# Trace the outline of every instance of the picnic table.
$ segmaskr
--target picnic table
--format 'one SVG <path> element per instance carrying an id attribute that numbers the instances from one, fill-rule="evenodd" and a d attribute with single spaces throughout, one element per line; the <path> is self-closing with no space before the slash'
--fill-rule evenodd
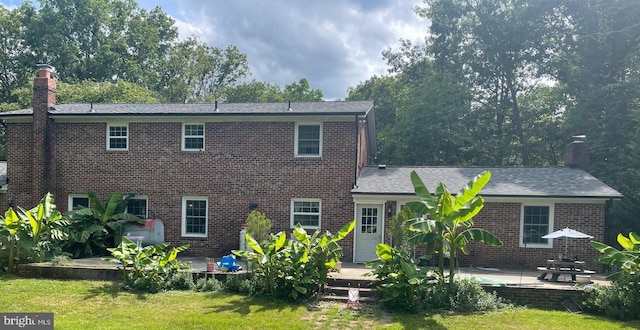
<path id="1" fill-rule="evenodd" d="M 557 282 L 560 275 L 571 275 L 572 281 L 576 282 L 576 275 L 586 275 L 595 274 L 595 271 L 587 270 L 584 269 L 585 261 L 567 260 L 562 260 L 548 259 L 546 267 L 540 267 L 536 268 L 542 273 L 537 278 L 541 280 L 546 280 L 547 275 L 552 275 L 548 281 Z"/>

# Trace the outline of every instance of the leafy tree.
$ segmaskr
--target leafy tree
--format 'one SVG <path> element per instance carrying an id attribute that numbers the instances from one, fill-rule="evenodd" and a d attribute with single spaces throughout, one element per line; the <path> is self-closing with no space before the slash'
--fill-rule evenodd
<path id="1" fill-rule="evenodd" d="M 456 254 L 459 248 L 463 253 L 468 254 L 467 243 L 471 241 L 477 241 L 494 246 L 502 246 L 502 242 L 493 234 L 483 229 L 477 228 L 472 228 L 473 224 L 472 218 L 479 213 L 484 206 L 484 199 L 477 195 L 490 179 L 491 174 L 488 170 L 480 173 L 467 183 L 455 196 L 450 193 L 444 183 L 439 183 L 433 196 L 415 171 L 411 172 L 411 180 L 419 200 L 409 202 L 405 205 L 416 215 L 424 216 L 406 221 L 406 225 L 416 234 L 408 240 L 414 244 L 427 244 L 427 254 L 430 255 L 434 250 L 438 252 L 439 258 L 439 274 L 442 282 L 444 282 L 444 254 L 447 250 L 450 254 L 449 284 L 453 285 L 454 279 Z"/>
<path id="2" fill-rule="evenodd" d="M 144 85 L 159 67 L 159 62 L 163 60 L 169 47 L 177 39 L 177 30 L 172 19 L 158 7 L 150 11 L 140 8 L 135 0 L 40 0 L 39 11 L 35 10 L 28 1 L 24 3 L 19 10 L 24 13 L 22 24 L 27 32 L 26 40 L 40 61 L 55 63 L 61 80 L 69 82 L 88 80 L 105 81 L 122 79 Z"/>
<path id="3" fill-rule="evenodd" d="M 278 85 L 259 81 L 253 80 L 250 82 L 241 83 L 237 85 L 228 87 L 224 90 L 224 94 L 223 98 L 225 102 L 234 103 L 239 103 L 243 102 L 247 103 L 254 102 L 280 102 L 284 101 L 281 89 Z"/>
<path id="4" fill-rule="evenodd" d="M 202 42 L 197 37 L 193 36 L 169 49 L 169 56 L 157 89 L 165 95 L 168 101 L 181 103 L 213 101 L 220 97 L 225 87 L 234 85 L 240 79 L 249 74 L 249 69 L 246 55 L 242 54 L 236 46 L 230 46 L 223 50 L 216 47 L 211 47 Z"/>
<path id="5" fill-rule="evenodd" d="M 625 195 L 623 201 L 615 202 L 608 215 L 606 242 L 615 242 L 616 233 L 628 230 L 638 232 L 640 228 L 635 216 L 640 212 L 640 195 L 637 188 L 640 183 L 640 144 L 640 101 L 640 25 L 637 20 L 640 15 L 640 3 L 632 0 L 590 0 L 586 1 L 570 1 L 564 12 L 564 19 L 571 27 L 565 40 L 563 50 L 557 61 L 558 79 L 566 85 L 566 92 L 573 101 L 566 109 L 566 128 L 575 134 L 586 134 L 590 145 L 590 172 Z"/>
<path id="6" fill-rule="evenodd" d="M 16 102 L 15 90 L 27 83 L 30 73 L 28 63 L 32 63 L 33 61 L 29 48 L 26 44 L 24 38 L 24 32 L 20 24 L 21 12 L 16 10 L 12 11 L 7 10 L 3 5 L 0 5 L 0 35 L 3 35 L 0 39 L 0 104 L 5 103 L 12 103 Z"/>
<path id="7" fill-rule="evenodd" d="M 308 80 L 305 78 L 301 78 L 298 83 L 292 83 L 286 85 L 283 92 L 283 96 L 284 100 L 289 101 L 308 101 L 312 102 L 317 101 L 322 101 L 323 95 L 321 89 L 311 89 Z"/>
<path id="8" fill-rule="evenodd" d="M 541 1 L 532 3 L 524 0 L 483 0 L 479 1 L 459 0 L 424 0 L 424 7 L 416 9 L 419 16 L 432 20 L 426 52 L 432 54 L 437 67 L 460 80 L 460 84 L 470 86 L 472 98 L 470 115 L 466 120 L 475 124 L 468 128 L 475 141 L 483 141 L 473 146 L 477 155 L 484 155 L 473 162 L 495 165 L 516 164 L 533 165 L 527 131 L 529 127 L 523 124 L 527 121 L 520 102 L 520 97 L 529 93 L 549 72 L 547 65 L 558 47 L 555 41 L 561 33 L 556 29 L 557 13 L 553 4 Z M 422 49 L 414 47 L 409 49 Z"/>

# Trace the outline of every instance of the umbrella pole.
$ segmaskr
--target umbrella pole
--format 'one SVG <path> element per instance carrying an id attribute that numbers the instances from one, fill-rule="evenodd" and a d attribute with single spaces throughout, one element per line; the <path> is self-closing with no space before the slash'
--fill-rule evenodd
<path id="1" fill-rule="evenodd" d="M 568 237 L 563 238 L 565 239 L 565 250 L 564 257 L 565 259 L 569 258 L 567 256 L 568 241 Z"/>

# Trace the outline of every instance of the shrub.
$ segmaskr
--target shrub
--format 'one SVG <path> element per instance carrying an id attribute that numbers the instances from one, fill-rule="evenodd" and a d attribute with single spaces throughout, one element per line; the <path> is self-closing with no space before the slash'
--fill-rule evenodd
<path id="1" fill-rule="evenodd" d="M 228 274 L 223 286 L 224 290 L 232 293 L 236 293 L 246 295 L 250 295 L 254 293 L 255 283 L 253 280 L 253 277 L 242 278 L 242 277 L 238 275 Z"/>
<path id="2" fill-rule="evenodd" d="M 163 288 L 165 290 L 195 290 L 196 288 L 191 272 L 185 271 L 181 271 L 173 270 L 169 272 L 168 279 L 165 284 Z"/>
<path id="3" fill-rule="evenodd" d="M 490 293 L 486 292 L 478 281 L 473 279 L 464 279 L 460 280 L 456 280 L 449 285 L 442 282 L 438 282 L 429 287 L 426 294 L 424 305 L 426 309 L 435 311 L 446 310 L 463 313 L 491 311 L 505 308 L 510 306 L 494 292 Z"/>
<path id="4" fill-rule="evenodd" d="M 597 315 L 604 315 L 610 318 L 621 320 L 629 320 L 640 319 L 640 304 L 637 303 L 640 301 L 640 283 L 638 275 L 632 275 L 628 273 L 621 273 L 612 281 L 610 286 L 603 286 L 597 285 L 586 287 L 583 294 L 584 299 L 583 303 L 583 307 L 586 312 Z"/>
<path id="5" fill-rule="evenodd" d="M 176 287 L 183 288 L 188 287 L 193 288 L 193 280 L 189 278 L 190 284 L 185 279 L 176 274 L 180 269 L 189 269 L 189 264 L 185 263 L 181 263 L 176 259 L 178 253 L 187 249 L 189 245 L 185 245 L 165 251 L 169 247 L 170 243 L 164 243 L 152 246 L 139 247 L 136 243 L 123 236 L 122 241 L 118 247 L 108 249 L 114 258 L 105 258 L 103 259 L 122 266 L 124 287 L 135 290 L 139 290 L 153 293 L 172 288 L 172 284 Z M 172 276 L 178 276 L 175 280 Z"/>
<path id="6" fill-rule="evenodd" d="M 247 227 L 247 231 L 254 239 L 260 243 L 264 242 L 269 238 L 269 234 L 272 226 L 271 220 L 263 213 L 256 210 L 253 210 L 249 215 L 246 220 Z"/>
<path id="7" fill-rule="evenodd" d="M 422 310 L 429 284 L 436 278 L 425 269 L 419 271 L 415 266 L 415 262 L 408 251 L 401 249 L 395 249 L 385 244 L 378 244 L 376 252 L 379 258 L 366 264 L 367 267 L 373 268 L 372 274 L 376 275 L 375 286 L 380 295 L 381 302 L 386 308 L 416 312 Z"/>
<path id="8" fill-rule="evenodd" d="M 198 279 L 195 284 L 195 291 L 202 292 L 217 292 L 222 291 L 223 287 L 222 283 L 215 278 L 214 277 L 208 278 L 204 278 L 204 277 Z"/>

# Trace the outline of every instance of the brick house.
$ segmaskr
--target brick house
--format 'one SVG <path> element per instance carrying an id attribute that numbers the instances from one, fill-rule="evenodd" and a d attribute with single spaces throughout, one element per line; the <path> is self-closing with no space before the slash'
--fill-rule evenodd
<path id="1" fill-rule="evenodd" d="M 565 147 L 565 166 L 545 167 L 412 167 L 364 166 L 352 193 L 357 210 L 367 210 L 361 214 L 380 214 L 388 218 L 396 213 L 407 202 L 416 199 L 410 177 L 411 171 L 415 170 L 432 193 L 439 182 L 444 182 L 452 193 L 456 193 L 476 175 L 485 170 L 492 171 L 491 179 L 481 192 L 486 205 L 474 219 L 474 226 L 490 231 L 503 241 L 503 247 L 493 247 L 475 242 L 469 245 L 470 255 L 457 254 L 459 266 L 475 266 L 509 268 L 528 268 L 545 265 L 545 260 L 557 258 L 560 253 L 564 253 L 564 241 L 540 238 L 549 233 L 567 227 L 589 234 L 597 241 L 604 242 L 605 212 L 612 200 L 622 198 L 621 194 L 590 175 L 584 169 L 588 164 L 588 145 L 582 141 L 574 141 Z M 586 262 L 586 266 L 592 269 L 599 268 L 596 259 L 600 253 L 590 247 L 590 239 L 568 239 L 568 257 L 577 256 Z M 375 238 L 369 237 L 375 235 L 356 233 L 356 246 L 363 247 L 370 240 L 385 240 L 388 244 L 390 240 L 383 227 L 388 222 L 383 222 L 374 232 L 380 233 Z M 363 261 L 372 257 L 356 247 L 355 261 Z"/>
<path id="2" fill-rule="evenodd" d="M 373 101 L 235 104 L 55 104 L 56 82 L 51 76 L 53 67 L 42 65 L 34 82 L 33 109 L 19 110 L 0 114 L 7 126 L 8 153 L 7 176 L 10 182 L 6 196 L 15 205 L 32 208 L 48 190 L 53 194 L 59 210 L 64 212 L 78 205 L 88 205 L 88 192 L 94 192 L 104 201 L 112 192 L 136 193 L 129 209 L 143 217 L 163 220 L 165 241 L 174 245 L 191 244 L 188 253 L 218 257 L 238 248 L 241 227 L 251 210 L 256 209 L 266 214 L 274 222 L 273 231 L 291 231 L 293 224 L 299 222 L 312 231 L 318 227 L 334 232 L 352 219 L 354 206 L 350 193 L 361 167 L 370 163 L 370 150 L 375 150 Z M 347 256 L 352 255 L 352 235 L 342 243 Z"/>
<path id="3" fill-rule="evenodd" d="M 441 180 L 454 192 L 485 168 L 368 166 L 376 151 L 374 107 L 370 101 L 340 102 L 227 104 L 55 104 L 55 79 L 51 78 L 52 67 L 42 65 L 34 84 L 33 109 L 0 113 L 0 118 L 7 124 L 7 200 L 12 204 L 31 207 L 48 191 L 52 192 L 61 211 L 88 204 L 87 192 L 94 192 L 103 200 L 116 191 L 138 195 L 130 204 L 129 211 L 145 218 L 160 218 L 164 224 L 164 238 L 175 245 L 190 244 L 189 254 L 219 257 L 238 247 L 241 226 L 250 211 L 257 208 L 273 220 L 273 232 L 289 231 L 298 221 L 311 230 L 318 228 L 334 232 L 352 219 L 358 220 L 354 233 L 341 242 L 347 261 L 365 262 L 375 258 L 375 245 L 390 240 L 385 227 L 403 204 L 415 198 L 409 172 L 416 170 L 432 191 Z M 565 226 L 591 234 L 595 240 L 603 241 L 606 209 L 611 200 L 623 197 L 586 172 L 588 153 L 587 143 L 577 142 L 569 145 L 565 154 L 565 167 L 524 168 L 520 167 L 492 168 L 492 179 L 482 192 L 486 202 L 485 208 L 475 219 L 475 224 L 496 234 L 505 244 L 500 249 L 472 243 L 470 256 L 460 256 L 460 265 L 511 267 L 533 267 L 562 251 L 560 242 L 539 237 Z M 597 253 L 588 247 L 588 240 L 569 240 L 569 248 L 592 266 Z"/>

